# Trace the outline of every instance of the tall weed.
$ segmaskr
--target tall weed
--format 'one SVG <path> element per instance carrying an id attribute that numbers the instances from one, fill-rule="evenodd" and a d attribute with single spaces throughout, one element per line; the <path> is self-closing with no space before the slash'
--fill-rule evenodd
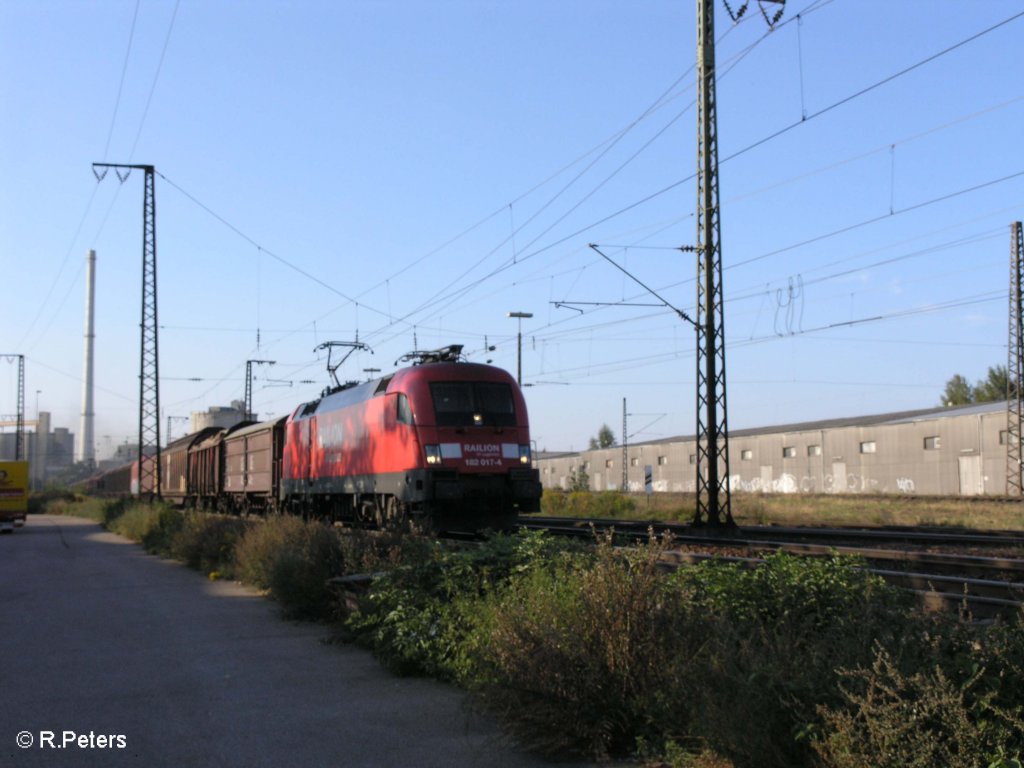
<path id="1" fill-rule="evenodd" d="M 119 515 L 110 515 L 112 508 L 107 508 L 106 526 L 109 530 L 138 542 L 142 542 L 147 533 L 158 524 L 161 509 L 156 506 L 135 502 L 127 505 Z"/>
<path id="2" fill-rule="evenodd" d="M 250 527 L 248 522 L 239 518 L 193 512 L 179 518 L 177 523 L 168 518 L 162 520 L 163 526 L 158 530 L 168 545 L 170 555 L 192 568 L 208 574 L 216 574 L 228 578 L 234 574 L 235 552 L 238 543 Z M 158 536 L 152 534 L 150 541 L 157 545 Z"/>
<path id="3" fill-rule="evenodd" d="M 623 556 L 605 539 L 593 558 L 563 557 L 525 571 L 494 596 L 489 611 L 482 612 L 473 643 L 476 682 L 486 700 L 510 722 L 514 730 L 532 746 L 547 752 L 573 752 L 596 756 L 629 754 L 641 736 L 661 741 L 679 732 L 676 685 L 690 648 L 699 639 L 692 637 L 685 619 L 686 606 L 673 598 L 672 589 L 657 568 L 661 547 L 655 544 Z"/>
<path id="4" fill-rule="evenodd" d="M 1024 722 L 1022 710 L 1006 711 L 994 706 L 995 693 L 987 684 L 985 668 L 978 667 L 966 680 L 953 680 L 938 666 L 908 674 L 902 673 L 887 652 L 879 649 L 870 668 L 862 668 L 843 674 L 847 682 L 841 687 L 849 708 L 821 709 L 828 735 L 814 745 L 826 768 L 970 768 L 1011 764 L 1010 759 L 1019 760 L 1022 753 L 1021 735 Z M 1008 750 L 1012 750 L 1016 757 L 1011 759 Z"/>
<path id="5" fill-rule="evenodd" d="M 933 620 L 909 643 L 902 643 L 898 653 L 878 646 L 869 662 L 841 671 L 840 702 L 818 708 L 824 729 L 814 745 L 823 766 L 830 768 L 945 765 L 951 768 L 980 765 L 989 768 L 1019 767 L 1024 751 L 1024 622 L 1018 619 L 985 627 L 943 618 Z"/>
<path id="6" fill-rule="evenodd" d="M 487 612 L 483 598 L 515 574 L 523 574 L 559 556 L 568 545 L 541 534 L 525 534 L 514 536 L 497 535 L 479 548 L 455 551 L 422 541 L 417 548 L 405 551 L 411 558 L 378 579 L 357 612 L 347 618 L 346 630 L 353 639 L 370 648 L 385 665 L 399 674 L 428 674 L 444 679 L 468 680 L 471 676 L 468 659 L 473 650 L 472 629 Z"/>
<path id="7" fill-rule="evenodd" d="M 518 734 L 542 751 L 569 751 L 600 757 L 629 755 L 640 743 L 663 750 L 710 747 L 738 766 L 792 766 L 809 764 L 819 702 L 837 700 L 835 665 L 844 659 L 856 663 L 868 657 L 874 639 L 899 635 L 903 604 L 890 590 L 844 560 L 817 562 L 779 556 L 753 572 L 713 562 L 666 579 L 657 562 L 664 545 L 655 543 L 631 552 L 620 552 L 603 540 L 592 558 L 565 558 L 525 572 L 491 593 L 476 614 L 476 627 L 467 644 L 476 686 Z"/>
<path id="8" fill-rule="evenodd" d="M 848 559 L 815 560 L 779 554 L 768 557 L 762 566 L 747 571 L 734 565 L 713 562 L 678 571 L 673 580 L 693 610 L 693 620 L 703 625 L 704 642 L 693 656 L 689 685 L 694 712 L 690 735 L 709 744 L 741 766 L 787 766 L 808 764 L 811 740 L 818 728 L 817 705 L 838 700 L 835 669 L 843 665 L 853 666 L 869 659 L 874 643 L 893 644 L 909 630 L 906 598 Z"/>
<path id="9" fill-rule="evenodd" d="M 269 590 L 271 596 L 279 601 L 285 614 L 291 618 L 310 619 L 326 618 L 333 612 L 333 599 L 327 583 L 330 578 L 342 572 L 342 553 L 338 535 L 329 527 L 322 523 L 288 516 L 270 516 L 264 522 L 251 526 L 238 543 L 235 553 L 235 562 L 239 578 L 258 587 Z"/>

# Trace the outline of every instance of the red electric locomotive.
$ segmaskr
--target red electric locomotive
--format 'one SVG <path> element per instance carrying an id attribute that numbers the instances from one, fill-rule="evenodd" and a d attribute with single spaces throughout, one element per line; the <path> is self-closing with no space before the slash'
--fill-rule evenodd
<path id="1" fill-rule="evenodd" d="M 351 517 L 389 527 L 422 518 L 438 529 L 506 528 L 518 514 L 538 511 L 541 491 L 538 473 L 532 466 L 526 404 L 516 382 L 506 371 L 487 365 L 458 362 L 461 347 L 454 346 L 430 353 L 416 353 L 416 364 L 374 381 L 342 387 L 296 409 L 286 421 L 280 495 L 285 507 L 331 517 Z"/>

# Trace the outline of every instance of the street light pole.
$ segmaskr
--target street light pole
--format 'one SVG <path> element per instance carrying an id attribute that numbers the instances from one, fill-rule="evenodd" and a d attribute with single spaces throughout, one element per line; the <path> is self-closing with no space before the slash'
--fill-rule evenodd
<path id="1" fill-rule="evenodd" d="M 517 383 L 521 388 L 522 384 L 522 368 L 521 364 L 522 356 L 522 343 L 521 320 L 525 318 L 532 318 L 534 314 L 527 312 L 514 311 L 506 313 L 508 318 L 516 318 L 518 323 L 517 344 Z"/>

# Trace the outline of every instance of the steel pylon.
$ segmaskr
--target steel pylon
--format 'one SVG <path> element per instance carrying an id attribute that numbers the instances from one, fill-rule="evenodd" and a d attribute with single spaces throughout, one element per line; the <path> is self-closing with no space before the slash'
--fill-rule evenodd
<path id="1" fill-rule="evenodd" d="M 139 495 L 159 498 L 161 494 L 161 470 L 158 342 L 155 177 L 155 168 L 151 165 L 93 163 L 93 172 L 100 181 L 110 168 L 114 168 L 121 182 L 126 181 L 131 170 L 142 170 L 144 174 L 143 221 L 143 248 L 139 386 L 140 390 L 138 461 L 139 467 Z"/>
<path id="2" fill-rule="evenodd" d="M 1024 239 L 1021 222 L 1012 222 L 1011 229 L 1008 359 L 1007 372 L 1006 490 L 1007 496 L 1018 496 L 1022 495 L 1021 433 L 1022 411 L 1024 411 L 1024 393 L 1020 384 L 1024 378 L 1024 349 L 1024 320 L 1022 316 L 1022 260 L 1024 256 Z"/>
<path id="3" fill-rule="evenodd" d="M 733 525 L 729 482 L 728 440 L 724 326 L 719 207 L 714 31 L 714 0 L 697 0 L 698 97 L 697 102 L 698 135 L 697 180 L 698 195 L 697 212 L 697 349 L 696 362 L 697 396 L 696 502 L 694 524 Z"/>
<path id="4" fill-rule="evenodd" d="M 25 398 L 24 354 L 4 354 L 0 356 L 9 362 L 16 361 L 18 365 L 17 384 L 17 407 L 15 419 L 15 461 L 21 461 L 25 450 L 24 442 Z"/>

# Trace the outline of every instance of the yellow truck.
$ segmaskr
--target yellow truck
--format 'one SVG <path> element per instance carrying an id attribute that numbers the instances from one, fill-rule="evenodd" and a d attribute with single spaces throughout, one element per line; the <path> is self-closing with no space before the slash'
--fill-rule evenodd
<path id="1" fill-rule="evenodd" d="M 28 473 L 28 462 L 22 461 L 0 461 L 0 532 L 12 532 L 16 524 L 24 524 L 27 512 L 29 490 Z"/>

